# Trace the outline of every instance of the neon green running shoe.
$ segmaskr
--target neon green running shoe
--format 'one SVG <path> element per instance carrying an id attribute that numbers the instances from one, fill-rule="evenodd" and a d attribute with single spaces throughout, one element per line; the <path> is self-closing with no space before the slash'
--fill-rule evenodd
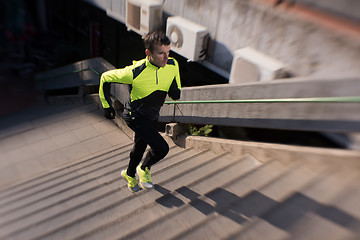
<path id="1" fill-rule="evenodd" d="M 136 169 L 139 176 L 139 183 L 142 188 L 148 190 L 150 190 L 154 188 L 153 183 L 152 185 L 151 175 L 150 171 L 148 167 L 145 168 L 145 171 L 141 169 L 141 165 L 139 165 Z"/>
<path id="2" fill-rule="evenodd" d="M 121 173 L 121 174 L 128 183 L 128 186 L 129 190 L 133 192 L 133 193 L 137 192 L 141 190 L 138 184 L 136 177 L 129 177 L 131 176 L 127 175 L 127 171 L 125 170 L 124 169 Z"/>

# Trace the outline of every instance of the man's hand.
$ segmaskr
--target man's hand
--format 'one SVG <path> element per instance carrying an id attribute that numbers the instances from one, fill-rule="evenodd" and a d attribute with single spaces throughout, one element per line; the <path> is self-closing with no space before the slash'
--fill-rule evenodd
<path id="1" fill-rule="evenodd" d="M 108 119 L 114 119 L 115 117 L 115 113 L 116 115 L 115 109 L 111 106 L 108 108 L 104 108 L 104 116 Z"/>

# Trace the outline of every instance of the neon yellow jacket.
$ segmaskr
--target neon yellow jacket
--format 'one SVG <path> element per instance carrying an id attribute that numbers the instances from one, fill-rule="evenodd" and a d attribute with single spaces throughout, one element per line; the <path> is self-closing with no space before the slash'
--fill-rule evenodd
<path id="1" fill-rule="evenodd" d="M 110 84 L 112 83 L 131 84 L 130 100 L 125 105 L 124 115 L 138 114 L 149 119 L 154 120 L 158 118 L 160 109 L 164 102 L 167 94 L 174 100 L 180 99 L 181 90 L 181 86 L 178 63 L 174 58 L 169 58 L 167 64 L 163 67 L 158 67 L 150 63 L 150 61 L 146 58 L 139 61 L 133 61 L 133 65 L 120 69 L 116 69 L 108 71 L 102 74 L 100 81 L 99 92 L 99 96 L 103 107 L 108 109 L 111 105 L 110 92 Z"/>

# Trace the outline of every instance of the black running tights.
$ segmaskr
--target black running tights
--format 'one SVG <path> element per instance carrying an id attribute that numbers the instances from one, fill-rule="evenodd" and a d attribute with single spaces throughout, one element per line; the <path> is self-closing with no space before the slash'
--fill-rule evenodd
<path id="1" fill-rule="evenodd" d="M 169 151 L 169 147 L 167 143 L 164 139 L 159 133 L 156 128 L 157 121 L 150 121 L 146 119 L 137 119 L 133 120 L 127 121 L 128 126 L 135 132 L 134 143 L 133 147 L 130 153 L 130 159 L 127 171 L 127 174 L 132 177 L 134 177 L 136 172 L 136 168 L 142 160 L 144 153 L 149 144 L 150 148 L 146 155 L 142 165 L 142 168 L 148 167 L 150 169 L 152 165 L 153 165 L 165 157 Z"/>

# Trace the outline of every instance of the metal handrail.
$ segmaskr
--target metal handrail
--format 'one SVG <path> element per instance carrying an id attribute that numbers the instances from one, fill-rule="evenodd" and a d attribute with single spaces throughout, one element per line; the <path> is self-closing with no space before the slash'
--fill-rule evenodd
<path id="1" fill-rule="evenodd" d="M 165 101 L 164 105 L 165 104 L 203 104 L 226 103 L 296 103 L 294 102 L 303 103 L 314 103 L 318 102 L 327 103 L 360 103 L 360 96 L 346 96 L 342 97 L 323 97 L 301 98 L 287 98 L 265 99 L 252 99 L 230 100 L 202 100 L 180 101 Z"/>
<path id="2" fill-rule="evenodd" d="M 264 99 L 248 99 L 226 100 L 201 100 L 179 101 L 165 101 L 164 104 L 206 104 L 229 103 L 320 103 L 318 102 L 327 103 L 360 103 L 360 96 L 344 96 L 340 97 L 322 97 L 300 98 L 286 98 Z M 91 67 L 88 68 L 76 70 L 69 72 L 55 75 L 42 78 L 40 80 L 59 77 L 77 73 L 85 71 L 91 71 L 100 77 L 100 73 Z"/>
<path id="3" fill-rule="evenodd" d="M 100 76 L 100 73 L 99 73 L 94 69 L 92 67 L 88 67 L 88 68 L 76 70 L 64 73 L 52 75 L 53 76 L 40 77 L 39 80 L 43 80 L 47 79 L 60 77 L 69 75 L 85 71 L 91 71 L 97 75 Z"/>

